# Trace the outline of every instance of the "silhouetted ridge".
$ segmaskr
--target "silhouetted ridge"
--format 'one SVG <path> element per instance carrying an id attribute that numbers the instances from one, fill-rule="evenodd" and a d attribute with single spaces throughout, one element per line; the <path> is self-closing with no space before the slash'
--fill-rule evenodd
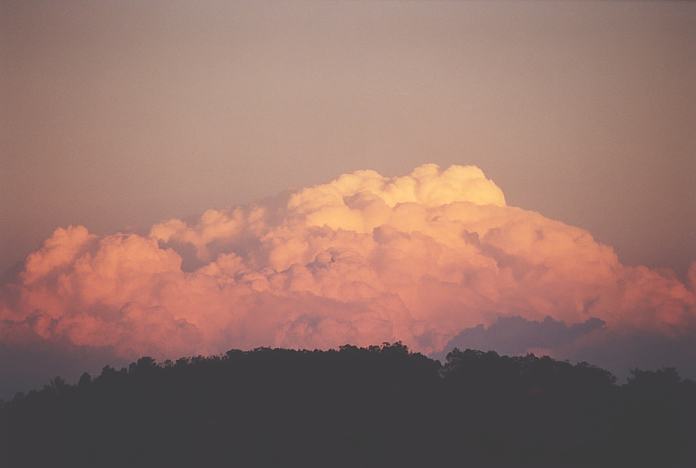
<path id="1" fill-rule="evenodd" d="M 534 356 L 508 357 L 491 352 L 453 350 L 442 365 L 399 344 L 365 347 L 346 346 L 330 351 L 299 351 L 262 348 L 247 352 L 232 350 L 222 356 L 185 358 L 159 363 L 146 356 L 120 371 L 107 366 L 96 379 L 84 374 L 74 386 L 57 377 L 41 390 L 20 394 L 0 408 L 0 464 L 10 467 L 206 467 L 223 466 L 256 467 L 405 467 L 635 467 L 694 467 L 695 462 L 696 385 L 669 369 L 658 371 L 634 371 L 628 382 L 620 387 L 609 372 L 583 363 L 577 365 Z"/>

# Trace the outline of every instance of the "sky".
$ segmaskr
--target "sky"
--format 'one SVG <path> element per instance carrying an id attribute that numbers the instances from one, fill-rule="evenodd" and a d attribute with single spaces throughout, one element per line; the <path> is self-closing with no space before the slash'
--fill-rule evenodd
<path id="1" fill-rule="evenodd" d="M 54 322 L 77 306 L 122 312 L 127 303 L 167 308 L 148 276 L 132 291 L 78 299 L 66 293 L 55 275 L 94 289 L 79 261 L 88 252 L 94 272 L 118 247 L 147 256 L 162 289 L 187 278 L 161 280 L 165 272 L 190 273 L 219 264 L 219 256 L 234 253 L 268 281 L 267 268 L 280 273 L 291 266 L 266 240 L 306 239 L 317 222 L 361 236 L 380 219 L 400 232 L 412 232 L 395 216 L 362 212 L 373 204 L 336 177 L 365 169 L 377 172 L 354 176 L 391 210 L 393 201 L 415 203 L 432 216 L 434 211 L 478 239 L 477 254 L 503 262 L 502 252 L 528 261 L 541 255 L 566 295 L 534 305 L 529 297 L 549 284 L 518 282 L 503 305 L 502 279 L 491 280 L 507 314 L 548 329 L 547 314 L 571 327 L 597 318 L 613 332 L 633 301 L 595 297 L 570 281 L 567 262 L 584 255 L 610 267 L 611 274 L 593 265 L 582 271 L 600 275 L 600 286 L 588 278 L 583 287 L 601 288 L 620 283 L 645 288 L 646 320 L 627 320 L 641 332 L 626 333 L 626 343 L 660 341 L 644 331 L 665 325 L 688 328 L 671 308 L 676 301 L 687 316 L 694 305 L 690 266 L 696 257 L 696 13 L 696 4 L 688 2 L 421 2 L 409 1 L 281 2 L 45 2 L 0 0 L 0 279 L 6 284 L 3 314 L 31 329 L 31 341 L 16 330 L 4 332 L 7 351 L 57 347 L 92 345 L 106 346 L 124 359 L 140 352 L 169 353 L 219 350 L 226 343 L 252 346 L 268 340 L 275 344 L 333 344 L 339 337 L 402 338 L 371 325 L 367 334 L 323 331 L 312 338 L 299 338 L 317 322 L 293 327 L 283 338 L 253 331 L 212 338 L 198 328 L 170 349 L 152 348 L 151 329 L 131 330 L 144 312 L 136 309 L 116 340 L 97 340 L 107 329 L 43 329 L 34 313 L 41 308 Z M 515 321 L 500 321 L 481 303 L 464 319 L 450 320 L 400 297 L 403 286 L 423 287 L 423 278 L 386 284 L 370 305 L 381 313 L 398 309 L 380 302 L 399 297 L 414 320 L 438 324 L 421 329 L 409 322 L 405 341 L 430 353 L 455 338 L 460 330 L 496 330 Z M 586 239 L 560 259 L 546 247 L 519 252 L 520 234 L 505 221 L 519 216 L 540 232 L 551 229 L 568 242 Z M 322 204 L 287 205 L 303 193 L 321 194 L 323 185 L 343 193 L 352 212 L 337 222 Z M 498 206 L 501 222 L 486 224 L 439 212 L 446 202 Z M 312 308 L 324 310 L 319 300 L 339 300 L 352 318 L 361 306 L 338 292 L 315 287 Z M 437 202 L 417 191 L 397 196 L 388 188 L 399 176 L 421 188 L 434 184 Z M 599 344 L 562 350 L 565 356 L 586 356 L 579 350 L 604 349 L 612 339 L 602 336 Z M 372 275 L 386 273 L 372 252 L 359 252 Z M 429 237 L 461 254 L 470 247 L 453 246 L 437 228 Z M 253 296 L 267 307 L 279 307 L 272 294 Z M 342 250 L 351 240 L 332 238 L 331 248 Z M 452 164 L 477 176 L 460 178 L 459 168 L 442 176 Z M 476 293 L 491 298 L 496 295 L 482 283 Z M 485 237 L 493 225 L 502 230 L 501 238 Z M 115 273 L 98 284 L 111 284 L 124 272 Z M 305 267 L 322 256 L 314 258 L 297 257 Z M 238 275 L 224 268 L 211 276 Z M 420 252 L 412 238 L 406 252 Z M 171 312 L 175 328 L 184 315 Z M 133 272 L 147 269 L 134 259 Z M 117 238 L 119 231 L 140 237 Z M 554 310 L 560 305 L 582 313 Z M 304 229 L 293 230 L 299 216 Z"/>

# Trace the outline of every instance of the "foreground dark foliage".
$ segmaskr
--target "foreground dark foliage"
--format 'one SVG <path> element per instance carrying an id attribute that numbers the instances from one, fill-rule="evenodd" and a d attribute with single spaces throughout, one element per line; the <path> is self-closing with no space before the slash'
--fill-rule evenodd
<path id="1" fill-rule="evenodd" d="M 401 467 L 405 466 L 432 467 L 696 467 L 696 386 L 668 369 L 655 372 L 636 371 L 626 384 L 617 386 L 611 373 L 585 364 L 572 365 L 547 358 L 508 357 L 468 350 L 450 352 L 444 365 L 408 350 L 399 344 L 364 348 L 346 346 L 337 351 L 299 351 L 260 349 L 248 352 L 230 351 L 225 356 L 188 358 L 160 364 L 146 357 L 119 371 L 107 366 L 95 380 L 85 373 L 77 385 L 67 385 L 58 377 L 42 390 L 18 396 L 0 408 L 0 465 L 10 467 L 290 467 Z"/>

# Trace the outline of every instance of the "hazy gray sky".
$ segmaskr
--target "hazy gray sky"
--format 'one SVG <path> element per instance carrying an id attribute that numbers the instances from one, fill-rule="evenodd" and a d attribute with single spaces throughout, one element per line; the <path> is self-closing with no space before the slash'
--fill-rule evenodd
<path id="1" fill-rule="evenodd" d="M 211 2 L 45 2 L 0 0 L 0 270 L 11 268 L 58 226 L 81 224 L 98 233 L 146 226 L 168 217 L 192 215 L 212 207 L 226 207 L 291 188 L 321 182 L 347 171 L 368 167 L 389 175 L 404 174 L 423 162 L 477 164 L 504 190 L 508 202 L 590 230 L 598 240 L 614 245 L 624 262 L 675 267 L 682 274 L 696 253 L 696 3 L 687 2 Z"/>

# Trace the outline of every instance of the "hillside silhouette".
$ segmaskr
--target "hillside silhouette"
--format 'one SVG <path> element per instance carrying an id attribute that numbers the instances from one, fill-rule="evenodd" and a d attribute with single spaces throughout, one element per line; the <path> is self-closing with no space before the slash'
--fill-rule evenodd
<path id="1" fill-rule="evenodd" d="M 573 364 L 535 356 L 509 357 L 490 352 L 453 350 L 443 363 L 412 352 L 400 343 L 363 348 L 345 345 L 338 350 L 308 351 L 263 348 L 245 352 L 233 350 L 221 356 L 184 358 L 160 363 L 146 356 L 120 370 L 106 366 L 95 379 L 85 373 L 74 386 L 57 377 L 42 389 L 19 395 L 0 406 L 0 465 L 10 467 L 470 467 L 696 467 L 696 385 L 670 369 L 655 371 L 633 371 L 628 381 L 620 386 L 609 372 L 585 363 Z"/>

